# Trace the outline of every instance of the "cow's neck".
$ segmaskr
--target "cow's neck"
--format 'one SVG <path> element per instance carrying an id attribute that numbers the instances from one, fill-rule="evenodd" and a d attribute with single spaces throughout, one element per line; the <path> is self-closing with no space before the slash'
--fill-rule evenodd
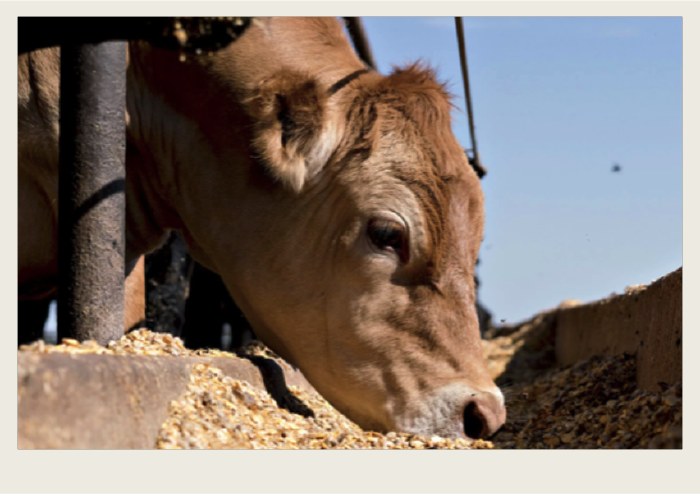
<path id="1" fill-rule="evenodd" d="M 129 62 L 127 100 L 127 155 L 126 164 L 128 177 L 127 186 L 127 213 L 126 254 L 127 262 L 158 247 L 165 240 L 168 229 L 179 229 L 180 220 L 173 206 L 173 197 L 178 195 L 175 163 L 189 144 L 188 129 L 184 127 L 182 118 L 166 103 L 158 92 L 158 85 L 143 70 L 143 60 L 135 59 L 134 55 L 138 53 L 138 44 L 132 44 L 129 54 Z"/>
<path id="2" fill-rule="evenodd" d="M 248 157 L 244 122 L 239 122 L 242 113 L 236 102 L 199 63 L 201 59 L 181 62 L 173 52 L 155 49 L 141 43 L 131 43 L 128 82 L 128 129 L 129 151 L 127 163 L 131 190 L 127 190 L 128 210 L 127 257 L 151 251 L 162 242 L 169 229 L 181 230 L 187 240 L 192 240 L 192 223 L 207 223 L 205 211 L 215 215 L 223 207 L 214 187 L 226 190 L 223 184 L 231 184 L 227 191 L 235 198 L 227 197 L 229 208 L 235 203 L 238 165 Z M 209 267 L 213 267 L 201 254 L 196 259 Z M 187 241 L 191 250 L 197 251 L 196 241 Z M 210 235 L 206 229 L 199 237 Z"/>
<path id="3" fill-rule="evenodd" d="M 241 105 L 252 88 L 281 68 L 292 66 L 314 75 L 321 83 L 329 88 L 344 77 L 363 67 L 334 19 L 322 20 L 286 18 L 266 21 L 265 29 L 256 26 L 223 51 L 212 57 L 189 58 L 183 64 L 175 53 L 132 42 L 130 49 L 128 98 L 130 157 L 127 163 L 131 190 L 126 192 L 129 205 L 127 241 L 127 255 L 132 256 L 147 252 L 158 246 L 168 229 L 185 229 L 187 234 L 206 236 L 206 218 L 201 218 L 201 203 L 198 218 L 193 200 L 207 199 L 206 208 L 221 214 L 221 208 L 229 211 L 248 194 L 245 183 L 250 181 L 249 123 Z M 226 184 L 229 193 L 225 203 L 203 186 L 207 183 Z M 326 43 L 300 32 L 312 27 L 325 33 Z M 237 222 L 233 213 L 229 213 L 232 226 Z"/>

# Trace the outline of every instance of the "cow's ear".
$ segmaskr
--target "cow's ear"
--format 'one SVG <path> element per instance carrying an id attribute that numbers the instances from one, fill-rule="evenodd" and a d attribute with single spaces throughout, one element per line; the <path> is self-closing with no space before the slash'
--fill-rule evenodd
<path id="1" fill-rule="evenodd" d="M 253 120 L 254 126 L 253 146 L 258 155 L 262 158 L 272 175 L 297 192 L 301 190 L 305 182 L 324 166 L 336 144 L 333 136 L 333 126 L 328 116 L 327 105 L 327 94 L 314 79 L 298 72 L 285 70 L 266 80 L 256 89 L 247 103 L 247 109 Z"/>

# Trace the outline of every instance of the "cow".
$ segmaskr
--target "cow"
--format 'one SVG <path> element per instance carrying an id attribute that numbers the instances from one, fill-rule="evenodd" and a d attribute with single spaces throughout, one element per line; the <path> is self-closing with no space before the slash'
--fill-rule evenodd
<path id="1" fill-rule="evenodd" d="M 184 56 L 137 41 L 128 43 L 126 186 L 126 261 L 129 266 L 164 242 L 170 230 L 180 230 L 194 259 L 219 275 L 260 339 L 276 353 L 300 369 L 314 387 L 343 414 L 365 429 L 473 439 L 491 437 L 505 421 L 504 397 L 490 376 L 482 353 L 475 303 L 474 268 L 484 228 L 484 201 L 478 178 L 451 130 L 451 97 L 432 69 L 420 63 L 398 67 L 386 76 L 364 67 L 335 18 L 274 18 L 257 20 L 237 41 L 215 53 Z M 59 50 L 49 48 L 18 57 L 19 83 L 20 287 L 48 285 L 55 279 Z"/>

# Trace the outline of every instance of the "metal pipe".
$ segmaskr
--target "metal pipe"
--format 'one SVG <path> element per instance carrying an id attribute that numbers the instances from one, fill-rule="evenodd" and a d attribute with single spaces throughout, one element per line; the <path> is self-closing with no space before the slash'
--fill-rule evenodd
<path id="1" fill-rule="evenodd" d="M 252 18 L 245 17 L 61 17 L 19 17 L 18 22 L 18 54 L 53 46 L 82 43 L 99 43 L 107 41 L 144 40 L 158 47 L 192 52 L 217 50 L 224 47 L 241 36 L 250 25 Z"/>
<path id="2" fill-rule="evenodd" d="M 355 49 L 363 62 L 370 68 L 377 71 L 377 67 L 362 23 L 361 18 L 357 17 L 344 17 L 345 22 L 349 33 L 354 45 Z"/>
<path id="3" fill-rule="evenodd" d="M 103 345 L 120 338 L 124 330 L 125 166 L 126 43 L 119 40 L 94 44 L 65 44 L 61 46 L 61 80 L 59 158 L 59 257 L 58 338 L 70 337 L 80 341 L 92 339 Z"/>

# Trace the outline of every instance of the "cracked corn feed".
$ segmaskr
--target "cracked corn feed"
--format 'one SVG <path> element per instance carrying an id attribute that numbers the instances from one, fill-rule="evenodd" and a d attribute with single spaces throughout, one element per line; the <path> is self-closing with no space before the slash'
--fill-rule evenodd
<path id="1" fill-rule="evenodd" d="M 130 355 L 152 356 L 201 357 L 246 358 L 256 356 L 273 359 L 284 368 L 291 370 L 291 366 L 257 340 L 252 341 L 234 353 L 213 349 L 204 349 L 192 350 L 185 347 L 182 340 L 167 333 L 152 332 L 146 329 L 138 329 L 123 335 L 119 340 L 111 341 L 105 348 L 92 339 L 82 342 L 65 337 L 59 345 L 48 345 L 42 339 L 27 345 L 20 346 L 19 350 L 37 353 L 89 354 Z"/>
<path id="2" fill-rule="evenodd" d="M 29 351 L 37 353 L 90 354 L 131 355 L 154 356 L 188 356 L 236 358 L 240 356 L 251 355 L 257 355 L 269 358 L 279 358 L 259 342 L 255 341 L 243 348 L 238 354 L 212 349 L 191 350 L 185 347 L 182 340 L 167 333 L 159 333 L 150 331 L 146 329 L 138 329 L 123 335 L 119 340 L 111 341 L 105 348 L 92 339 L 82 342 L 65 337 L 59 345 L 48 345 L 42 339 L 27 345 L 20 346 L 19 351 Z"/>
<path id="3" fill-rule="evenodd" d="M 269 394 L 243 381 L 234 380 L 208 364 L 196 364 L 186 394 L 178 400 L 171 403 L 168 416 L 159 433 L 156 448 L 238 448 L 337 449 L 490 449 L 494 446 L 488 441 L 451 440 L 435 436 L 430 438 L 407 434 L 366 432 L 342 415 L 317 394 L 310 394 L 292 387 L 285 401 L 288 408 L 300 413 L 293 413 L 279 406 Z M 214 350 L 190 350 L 185 348 L 181 340 L 168 334 L 137 329 L 103 347 L 93 341 L 80 342 L 65 338 L 60 345 L 47 345 L 42 341 L 22 346 L 19 350 L 40 353 L 129 355 L 182 357 L 190 356 L 239 358 L 236 354 Z M 259 342 L 255 342 L 242 349 L 240 356 L 250 355 L 270 358 L 276 356 Z M 275 360 L 283 366 L 288 367 L 283 361 Z"/>
<path id="4" fill-rule="evenodd" d="M 383 435 L 360 430 L 319 397 L 292 390 L 293 395 L 313 409 L 314 417 L 306 418 L 281 408 L 265 393 L 213 372 L 212 383 L 204 384 L 200 374 L 198 389 L 219 388 L 248 389 L 248 403 L 227 399 L 236 408 L 221 407 L 220 396 L 210 390 L 210 401 L 200 401 L 196 388 L 179 402 L 190 399 L 189 408 L 172 406 L 179 419 L 167 418 L 171 428 L 179 428 L 180 432 L 168 431 L 165 423 L 159 442 L 159 447 L 191 447 L 388 448 L 548 448 L 682 448 L 682 388 L 680 383 L 667 387 L 659 394 L 635 389 L 635 359 L 629 356 L 597 357 L 567 369 L 556 369 L 554 360 L 550 358 L 552 344 L 548 324 L 534 324 L 485 342 L 484 349 L 487 358 L 493 361 L 492 375 L 506 390 L 508 413 L 507 423 L 491 442 L 479 441 L 471 443 L 436 438 L 421 438 L 398 434 Z M 20 350 L 44 353 L 89 353 L 127 355 L 157 355 L 223 357 L 236 358 L 234 354 L 212 350 L 192 351 L 185 348 L 181 340 L 168 335 L 141 330 L 129 333 L 105 348 L 94 342 L 81 342 L 65 339 L 61 345 L 46 345 L 41 341 L 23 346 Z M 270 421 L 252 418 L 249 405 L 260 397 L 257 406 Z M 299 432 L 289 433 L 276 427 L 281 419 L 292 427 L 300 427 Z M 249 353 L 269 357 L 260 344 L 252 346 Z M 238 429 L 234 422 L 245 418 Z M 255 427 L 245 423 L 247 416 Z"/>
<path id="5" fill-rule="evenodd" d="M 207 364 L 197 364 L 190 378 L 190 384 L 184 396 L 171 403 L 168 416 L 159 433 L 157 447 L 163 449 L 209 449 L 213 448 L 284 449 L 492 449 L 492 444 L 486 441 L 453 440 L 437 437 L 428 438 L 415 435 L 394 433 L 384 434 L 364 431 L 333 408 L 324 399 L 292 387 L 290 393 L 314 412 L 307 417 L 281 409 L 268 393 L 226 376 L 218 369 Z"/>
<path id="6" fill-rule="evenodd" d="M 680 383 L 670 386 L 661 384 L 664 389 L 660 394 L 636 389 L 636 362 L 633 356 L 623 354 L 612 357 L 595 357 L 570 368 L 549 372 L 532 383 L 519 384 L 507 390 L 508 422 L 493 440 L 496 447 L 507 449 L 587 449 L 682 448 L 682 387 Z"/>
<path id="7" fill-rule="evenodd" d="M 21 351 L 30 351 L 38 353 L 90 354 L 131 355 L 142 355 L 161 356 L 166 355 L 175 356 L 196 355 L 198 354 L 185 348 L 181 339 L 166 333 L 157 333 L 142 329 L 126 333 L 119 340 L 111 341 L 105 348 L 93 340 L 81 342 L 65 337 L 59 345 L 47 345 L 41 340 L 28 345 L 19 346 Z"/>

